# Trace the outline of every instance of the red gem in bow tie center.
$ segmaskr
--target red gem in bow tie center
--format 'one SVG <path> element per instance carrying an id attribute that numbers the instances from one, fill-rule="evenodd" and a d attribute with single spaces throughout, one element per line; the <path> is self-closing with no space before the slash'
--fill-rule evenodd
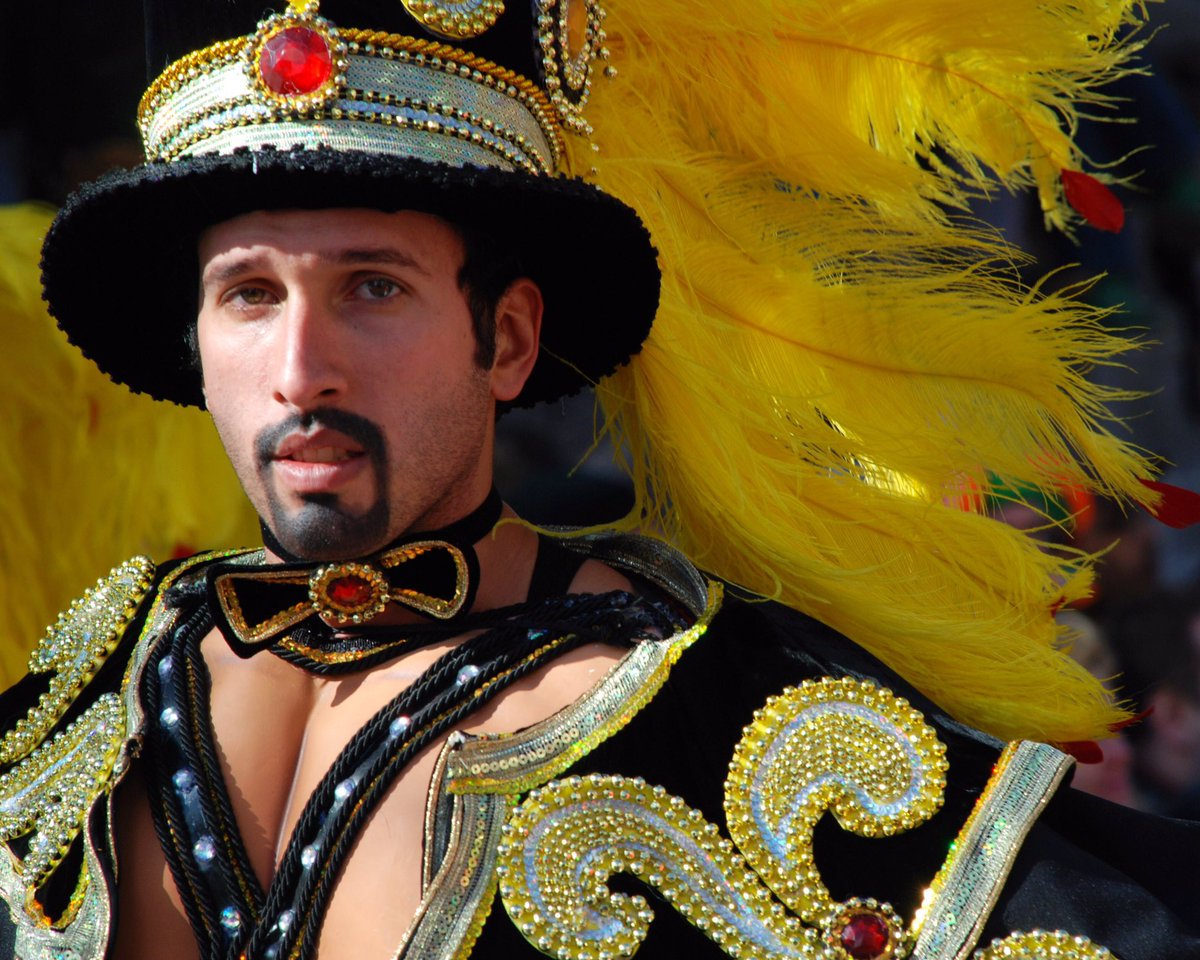
<path id="1" fill-rule="evenodd" d="M 374 591 L 370 582 L 356 575 L 347 575 L 335 579 L 329 582 L 326 587 L 327 596 L 336 603 L 349 608 L 354 608 L 364 606 L 372 600 Z"/>
<path id="2" fill-rule="evenodd" d="M 263 41 L 259 57 L 259 70 L 265 86 L 275 93 L 286 95 L 307 94 L 319 89 L 330 77 L 333 67 L 332 55 L 326 39 L 317 31 L 304 27 L 289 27 L 275 33 Z"/>

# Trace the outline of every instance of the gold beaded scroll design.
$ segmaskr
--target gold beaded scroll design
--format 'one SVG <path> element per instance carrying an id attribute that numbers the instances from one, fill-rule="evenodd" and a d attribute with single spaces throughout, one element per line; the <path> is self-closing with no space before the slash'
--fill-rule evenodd
<path id="1" fill-rule="evenodd" d="M 402 0 L 405 9 L 426 28 L 442 36 L 454 39 L 464 39 L 477 36 L 487 31 L 504 11 L 503 0 Z"/>
<path id="2" fill-rule="evenodd" d="M 57 618 L 30 657 L 29 668 L 32 673 L 54 672 L 45 694 L 0 740 L 0 763 L 11 766 L 0 778 L 0 840 L 7 844 L 19 838 L 28 838 L 21 859 L 9 848 L 6 864 L 24 889 L 25 911 L 40 924 L 60 930 L 74 919 L 87 894 L 88 872 L 83 870 L 65 913 L 52 922 L 43 916 L 35 893 L 59 863 L 85 822 L 88 810 L 104 789 L 126 735 L 126 713 L 119 694 L 103 694 L 70 725 L 51 737 L 50 733 L 118 645 L 150 589 L 155 567 L 146 557 L 136 557 L 116 567 Z"/>
<path id="3" fill-rule="evenodd" d="M 296 570 L 229 572 L 216 577 L 215 592 L 227 620 L 241 642 L 256 643 L 276 636 L 315 614 L 331 624 L 361 624 L 373 619 L 391 600 L 440 619 L 449 619 L 460 611 L 468 596 L 469 570 L 465 556 L 459 548 L 442 541 L 419 541 L 384 553 L 378 560 L 379 566 L 388 571 L 434 551 L 444 551 L 454 568 L 454 586 L 450 597 L 438 597 L 405 587 L 392 588 L 382 572 L 371 564 L 347 563 L 322 566 L 312 573 Z M 307 588 L 308 598 L 294 603 L 256 624 L 248 621 L 237 593 L 240 582 Z M 352 599 L 341 599 L 338 586 L 359 588 L 351 591 Z"/>
<path id="4" fill-rule="evenodd" d="M 989 946 L 974 953 L 974 960 L 1118 960 L 1106 947 L 1095 944 L 1086 937 L 1074 936 L 1062 931 L 1034 931 L 1030 933 L 1018 933 L 1002 939 L 994 940 Z"/>
<path id="5" fill-rule="evenodd" d="M 922 823 L 940 807 L 946 769 L 944 750 L 933 731 L 907 703 L 867 682 L 825 679 L 785 691 L 757 713 L 737 749 L 726 784 L 726 807 L 736 846 L 681 799 L 636 779 L 594 776 L 556 781 L 532 793 L 510 817 L 498 855 L 501 895 L 512 920 L 537 949 L 564 960 L 597 960 L 632 955 L 647 933 L 653 914 L 643 897 L 610 893 L 606 881 L 617 872 L 632 874 L 659 891 L 674 908 L 730 955 L 748 958 L 821 958 L 847 960 L 839 936 L 848 923 L 865 919 L 885 933 L 886 947 L 880 958 L 905 955 L 905 935 L 898 917 L 887 905 L 868 900 L 832 901 L 812 862 L 811 829 L 822 812 L 830 808 L 845 826 L 867 836 L 887 835 Z"/>
<path id="6" fill-rule="evenodd" d="M 315 15 L 315 5 L 267 18 L 253 36 L 221 41 L 174 62 L 150 85 L 139 106 L 138 120 L 148 160 L 172 160 L 197 155 L 269 148 L 320 148 L 388 154 L 454 166 L 481 166 L 548 176 L 557 172 L 563 159 L 562 125 L 552 103 L 536 83 L 492 62 L 446 44 L 401 35 L 338 27 Z M 318 48 L 325 43 L 331 72 L 310 90 L 278 91 L 265 82 L 261 58 L 265 43 L 287 29 L 297 30 Z"/>
<path id="7" fill-rule="evenodd" d="M 551 101 L 568 131 L 587 137 L 593 130 L 584 117 L 584 109 L 590 96 L 593 66 L 597 60 L 608 61 L 610 53 L 605 45 L 606 35 L 602 25 L 606 15 L 598 0 L 536 0 L 538 13 L 538 37 L 546 86 Z"/>
<path id="8" fill-rule="evenodd" d="M 136 557 L 116 567 L 70 606 L 47 631 L 31 655 L 28 665 L 30 673 L 54 672 L 46 691 L 29 711 L 0 741 L 0 764 L 10 764 L 26 756 L 44 741 L 52 729 L 117 646 L 150 588 L 155 568 L 147 557 Z"/>

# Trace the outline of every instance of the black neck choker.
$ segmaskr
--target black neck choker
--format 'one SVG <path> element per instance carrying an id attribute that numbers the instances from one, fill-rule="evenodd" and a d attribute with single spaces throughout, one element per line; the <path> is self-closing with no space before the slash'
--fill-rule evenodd
<path id="1" fill-rule="evenodd" d="M 319 562 L 289 559 L 283 563 L 254 565 L 231 563 L 214 565 L 206 576 L 216 622 L 235 651 L 244 657 L 281 641 L 286 634 L 301 624 L 323 637 L 332 637 L 334 628 L 351 630 L 370 621 L 394 601 L 434 621 L 455 622 L 470 611 L 478 585 L 479 565 L 473 546 L 491 531 L 501 515 L 502 503 L 494 487 L 482 504 L 466 516 L 442 529 L 405 535 L 374 554 L 358 560 Z M 287 558 L 291 557 L 265 529 L 263 538 L 271 551 Z"/>

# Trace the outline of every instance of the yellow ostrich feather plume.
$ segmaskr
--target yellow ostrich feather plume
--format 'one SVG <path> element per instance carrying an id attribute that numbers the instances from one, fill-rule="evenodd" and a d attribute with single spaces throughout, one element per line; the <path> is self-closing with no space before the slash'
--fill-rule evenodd
<path id="1" fill-rule="evenodd" d="M 1068 229 L 1079 221 L 1065 201 L 1060 174 L 1085 165 L 1072 139 L 1080 109 L 1108 107 L 1102 86 L 1130 69 L 1143 9 L 1135 3 L 1022 0 L 977 4 L 957 0 L 809 2 L 754 0 L 703 7 L 679 0 L 642 4 L 611 0 L 605 28 L 618 80 L 597 85 L 589 109 L 599 153 L 575 146 L 573 166 L 637 207 L 659 246 L 664 275 L 662 304 L 649 340 L 631 364 L 597 386 L 608 429 L 627 452 L 639 499 L 626 523 L 660 530 L 712 571 L 756 593 L 780 599 L 836 627 L 884 660 L 959 718 L 1004 738 L 1030 737 L 1060 742 L 1096 738 L 1126 716 L 1099 684 L 1064 654 L 1051 611 L 1089 590 L 1090 557 L 1045 553 L 1027 536 L 979 514 L 978 499 L 1000 481 L 1043 487 L 1069 483 L 1145 505 L 1155 498 L 1139 481 L 1151 475 L 1143 454 L 1113 433 L 1106 407 L 1118 394 L 1087 380 L 1089 369 L 1119 360 L 1132 344 L 1072 292 L 1049 294 L 1022 286 L 1015 269 L 1021 257 L 995 233 L 958 213 L 973 195 L 1031 185 L 1037 187 L 1048 223 Z"/>
<path id="2" fill-rule="evenodd" d="M 0 686 L 8 686 L 22 676 L 29 652 L 59 611 L 94 582 L 98 573 L 139 552 L 160 560 L 177 552 L 258 542 L 257 523 L 205 414 L 138 396 L 108 380 L 68 342 L 44 309 L 38 265 L 42 240 L 54 212 L 38 205 L 0 207 L 0 322 L 5 332 L 5 348 L 0 353 L 0 407 L 3 411 L 4 453 L 0 467 L 0 608 L 5 610 L 4 636 L 0 637 Z"/>

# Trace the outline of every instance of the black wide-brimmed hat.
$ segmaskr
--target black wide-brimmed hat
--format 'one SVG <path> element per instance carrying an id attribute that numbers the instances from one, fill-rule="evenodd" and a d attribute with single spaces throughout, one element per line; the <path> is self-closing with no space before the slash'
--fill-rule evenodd
<path id="1" fill-rule="evenodd" d="M 545 304 L 541 355 L 517 405 L 561 397 L 613 371 L 636 353 L 649 330 L 658 302 L 659 273 L 650 237 L 633 209 L 582 180 L 566 176 L 566 136 L 588 136 L 584 110 L 595 71 L 606 54 L 598 0 L 333 0 L 288 6 L 262 18 L 262 0 L 175 4 L 158 0 L 147 5 L 148 66 L 156 74 L 138 113 L 148 162 L 132 171 L 115 171 L 70 196 L 46 238 L 43 259 L 44 296 L 67 337 L 114 380 L 153 397 L 202 406 L 200 378 L 185 342 L 197 312 L 197 236 L 213 224 L 256 210 L 347 208 L 422 211 L 486 232 L 517 257 L 522 270 L 542 288 Z"/>

